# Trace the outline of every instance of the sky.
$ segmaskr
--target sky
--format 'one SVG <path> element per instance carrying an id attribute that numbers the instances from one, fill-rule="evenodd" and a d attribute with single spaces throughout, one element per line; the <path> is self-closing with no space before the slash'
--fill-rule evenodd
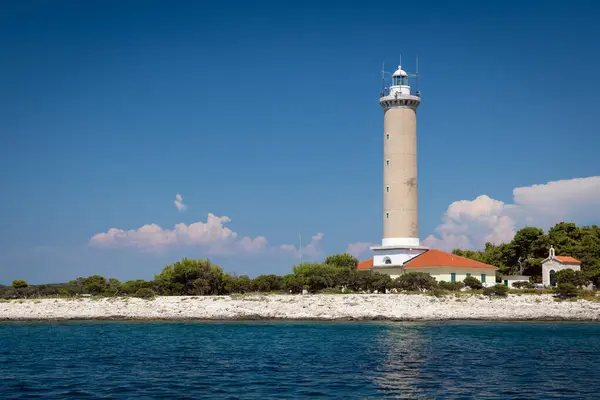
<path id="1" fill-rule="evenodd" d="M 370 257 L 369 245 L 382 242 L 383 113 L 378 103 L 382 66 L 393 72 L 402 56 L 403 68 L 413 73 L 418 55 L 422 101 L 418 109 L 419 233 L 423 243 L 439 249 L 481 248 L 486 241 L 507 242 L 522 226 L 533 225 L 546 229 L 561 220 L 600 225 L 600 148 L 598 110 L 600 47 L 599 5 L 591 1 L 575 1 L 568 7 L 543 1 L 426 1 L 409 3 L 314 1 L 293 2 L 141 1 L 6 1 L 0 5 L 0 284 L 23 278 L 31 283 L 58 282 L 95 274 L 122 279 L 150 279 L 166 265 L 185 257 L 208 258 L 228 272 L 239 274 L 289 273 L 293 264 L 347 251 L 362 259 Z"/>

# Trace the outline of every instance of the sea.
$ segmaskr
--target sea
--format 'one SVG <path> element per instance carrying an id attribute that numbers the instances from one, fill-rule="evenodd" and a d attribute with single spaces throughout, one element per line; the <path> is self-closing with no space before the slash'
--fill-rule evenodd
<path id="1" fill-rule="evenodd" d="M 406 399 L 594 399 L 600 398 L 600 324 L 559 322 L 435 322 L 428 323 L 374 322 L 60 322 L 0 323 L 0 399 L 279 399 L 312 398 L 365 399 L 383 398 Z"/>

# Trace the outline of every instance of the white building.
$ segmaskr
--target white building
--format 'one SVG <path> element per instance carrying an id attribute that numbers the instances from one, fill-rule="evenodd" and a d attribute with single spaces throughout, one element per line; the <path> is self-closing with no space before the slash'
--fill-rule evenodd
<path id="1" fill-rule="evenodd" d="M 544 286 L 555 286 L 556 283 L 554 277 L 557 272 L 562 270 L 569 269 L 576 271 L 581 271 L 581 264 L 579 260 L 569 256 L 555 256 L 555 250 L 552 245 L 549 253 L 549 257 L 542 261 L 542 282 Z"/>
<path id="2" fill-rule="evenodd" d="M 419 92 L 413 92 L 407 79 L 418 75 L 410 75 L 399 66 L 392 76 L 392 85 L 381 93 L 379 101 L 384 113 L 383 150 L 383 180 L 382 184 L 383 200 L 383 237 L 381 246 L 371 247 L 374 253 L 373 258 L 360 263 L 357 269 L 369 269 L 388 274 L 394 278 L 407 271 L 418 271 L 427 272 L 439 281 L 461 281 L 468 276 L 474 276 L 487 286 L 492 286 L 496 283 L 495 275 L 496 267 L 437 250 L 432 250 L 420 245 L 418 229 L 418 200 L 416 112 L 421 100 Z"/>
<path id="3" fill-rule="evenodd" d="M 529 282 L 529 276 L 519 275 L 502 275 L 501 277 L 502 283 L 510 288 L 514 288 L 514 283 L 519 282 Z"/>
<path id="4" fill-rule="evenodd" d="M 396 278 L 406 272 L 424 272 L 428 273 L 438 281 L 455 282 L 461 282 L 467 277 L 471 276 L 476 278 L 482 282 L 484 286 L 494 286 L 496 283 L 496 273 L 497 267 L 442 251 L 433 249 L 426 249 L 418 255 L 406 261 L 401 266 L 375 266 L 373 258 L 360 262 L 357 267 L 358 270 L 372 270 L 381 273 L 389 274 L 392 278 Z"/>

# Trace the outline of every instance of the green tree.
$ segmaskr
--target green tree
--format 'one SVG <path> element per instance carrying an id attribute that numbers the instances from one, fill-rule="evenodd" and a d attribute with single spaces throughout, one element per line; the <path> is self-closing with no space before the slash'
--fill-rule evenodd
<path id="1" fill-rule="evenodd" d="M 119 292 L 128 295 L 132 295 L 136 293 L 139 289 L 146 288 L 152 288 L 152 282 L 148 282 L 139 278 L 138 280 L 130 280 L 125 282 L 120 285 Z"/>
<path id="2" fill-rule="evenodd" d="M 98 295 L 103 293 L 107 290 L 108 286 L 108 281 L 103 277 L 99 275 L 94 275 L 86 278 L 82 278 L 82 285 L 85 292 L 94 295 Z"/>
<path id="3" fill-rule="evenodd" d="M 581 271 L 575 271 L 571 269 L 567 269 L 563 270 L 557 271 L 555 276 L 557 284 L 567 284 L 565 283 L 571 284 L 577 287 L 580 287 L 588 284 L 589 282 Z"/>
<path id="4" fill-rule="evenodd" d="M 199 278 L 195 280 L 194 279 L 193 284 L 195 293 L 193 294 L 205 295 L 209 294 L 213 291 L 212 290 L 210 282 L 207 279 Z"/>
<path id="5" fill-rule="evenodd" d="M 287 274 L 282 277 L 281 285 L 283 290 L 296 294 L 297 293 L 301 293 L 303 289 L 305 284 L 304 280 L 301 276 L 294 274 Z"/>
<path id="6" fill-rule="evenodd" d="M 393 286 L 393 282 L 391 278 L 388 274 L 383 274 L 375 272 L 370 280 L 368 289 L 371 291 L 377 291 L 380 293 L 386 293 L 386 289 L 391 289 Z"/>
<path id="7" fill-rule="evenodd" d="M 154 283 L 161 293 L 175 295 L 186 295 L 197 294 L 198 290 L 202 290 L 203 294 L 211 294 L 216 295 L 224 293 L 223 270 L 216 265 L 211 264 L 209 260 L 196 260 L 185 258 L 180 261 L 166 266 L 161 273 L 155 276 Z M 207 282 L 207 287 L 203 283 L 199 286 L 199 279 Z"/>
<path id="8" fill-rule="evenodd" d="M 479 280 L 472 276 L 467 276 L 463 281 L 464 285 L 474 290 L 477 290 L 483 288 L 483 285 Z"/>
<path id="9" fill-rule="evenodd" d="M 249 277 L 245 275 L 239 276 L 234 276 L 225 272 L 222 279 L 223 281 L 224 293 L 230 294 L 235 293 L 247 293 L 253 291 L 253 285 L 252 281 Z"/>
<path id="10" fill-rule="evenodd" d="M 421 291 L 430 290 L 437 287 L 437 283 L 436 279 L 429 274 L 424 272 L 408 272 L 401 275 L 395 279 L 394 283 L 394 287 L 401 290 L 412 291 Z"/>
<path id="11" fill-rule="evenodd" d="M 574 285 L 571 283 L 561 283 L 557 285 L 557 286 L 554 290 L 556 294 L 560 295 L 559 296 L 564 298 L 569 297 L 574 297 L 578 295 L 579 294 L 579 290 L 576 285 Z"/>
<path id="12" fill-rule="evenodd" d="M 344 267 L 339 267 L 326 264 L 316 263 L 303 263 L 293 267 L 294 274 L 302 278 L 302 279 L 312 292 L 317 292 L 326 288 L 331 288 L 340 287 L 345 284 L 346 277 L 348 276 L 348 269 Z"/>
<path id="13" fill-rule="evenodd" d="M 343 253 L 341 254 L 337 254 L 329 256 L 325 259 L 324 263 L 330 265 L 345 268 L 355 270 L 358 264 L 358 259 L 351 255 L 347 253 Z"/>
<path id="14" fill-rule="evenodd" d="M 27 288 L 28 286 L 27 282 L 24 280 L 14 280 L 12 284 L 12 287 L 15 289 L 20 289 Z"/>
<path id="15" fill-rule="evenodd" d="M 260 275 L 252 281 L 252 285 L 255 291 L 262 292 L 268 292 L 277 291 L 281 290 L 281 277 L 273 274 L 267 275 Z"/>
<path id="16" fill-rule="evenodd" d="M 496 284 L 496 285 L 492 287 L 488 287 L 484 288 L 483 295 L 493 296 L 506 297 L 508 293 L 508 287 L 502 284 Z"/>
<path id="17" fill-rule="evenodd" d="M 106 289 L 107 293 L 111 295 L 115 296 L 120 292 L 121 284 L 121 283 L 118 279 L 114 278 L 110 278 L 108 281 Z"/>

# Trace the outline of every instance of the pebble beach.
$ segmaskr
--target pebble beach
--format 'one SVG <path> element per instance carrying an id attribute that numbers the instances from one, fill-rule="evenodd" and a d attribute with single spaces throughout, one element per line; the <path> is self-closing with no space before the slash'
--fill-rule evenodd
<path id="1" fill-rule="evenodd" d="M 414 294 L 352 294 L 318 295 L 254 295 L 232 296 L 177 296 L 159 297 L 149 300 L 134 298 L 100 298 L 13 300 L 0 303 L 0 321 L 89 320 L 266 320 L 274 319 L 295 320 L 380 320 L 403 321 L 478 320 L 555 320 L 600 321 L 600 302 L 584 300 L 557 301 L 550 295 L 510 295 L 506 298 L 489 298 L 483 295 L 438 297 Z"/>

